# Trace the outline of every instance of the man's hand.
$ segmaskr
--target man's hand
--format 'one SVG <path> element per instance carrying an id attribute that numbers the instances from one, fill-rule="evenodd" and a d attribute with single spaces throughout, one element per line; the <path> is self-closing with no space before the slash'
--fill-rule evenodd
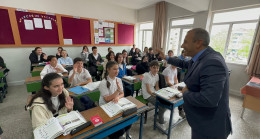
<path id="1" fill-rule="evenodd" d="M 161 52 L 163 51 L 159 49 L 155 50 L 161 55 L 159 55 L 161 58 L 166 60 L 167 56 L 165 56 L 164 52 Z"/>
<path id="2" fill-rule="evenodd" d="M 101 63 L 98 61 L 95 63 L 98 65 Z"/>
<path id="3" fill-rule="evenodd" d="M 47 60 L 47 55 L 45 54 L 43 54 L 43 59 L 46 60 Z"/>
<path id="4" fill-rule="evenodd" d="M 186 86 L 182 89 L 182 93 L 183 93 L 188 90 L 188 87 Z"/>

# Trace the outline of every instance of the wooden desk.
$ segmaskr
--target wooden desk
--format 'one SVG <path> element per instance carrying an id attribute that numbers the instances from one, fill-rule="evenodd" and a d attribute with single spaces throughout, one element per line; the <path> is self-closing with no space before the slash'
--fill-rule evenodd
<path id="1" fill-rule="evenodd" d="M 36 64 L 32 64 L 32 67 L 38 67 L 45 66 L 47 64 L 45 63 L 38 63 Z"/>
<path id="2" fill-rule="evenodd" d="M 142 137 L 143 116 L 143 113 L 147 108 L 147 106 L 130 96 L 126 98 L 137 105 L 138 112 L 137 110 L 137 112 L 126 117 L 122 117 L 122 113 L 119 114 L 111 118 L 105 113 L 101 107 L 97 107 L 81 112 L 81 113 L 86 120 L 89 121 L 92 116 L 99 115 L 103 121 L 103 124 L 95 128 L 93 124 L 74 135 L 72 137 L 71 135 L 63 136 L 58 137 L 58 139 L 65 139 L 78 138 L 76 139 L 86 138 L 97 139 L 106 137 L 111 134 L 121 129 L 126 127 L 139 120 L 140 117 L 140 123 L 139 138 L 141 139 Z"/>
<path id="3" fill-rule="evenodd" d="M 32 72 L 31 73 L 32 77 L 40 76 L 40 74 L 44 67 L 34 67 Z"/>
<path id="4" fill-rule="evenodd" d="M 132 80 L 128 80 L 124 78 L 122 78 L 122 82 L 126 85 L 124 86 L 131 90 L 131 94 L 133 97 L 134 91 L 136 91 L 140 89 L 142 85 L 142 81 L 143 75 L 135 75 L 137 76 L 132 76 L 137 79 L 130 81 Z"/>
<path id="5" fill-rule="evenodd" d="M 259 108 L 260 104 L 260 79 L 255 77 L 252 77 L 250 81 L 248 82 L 246 86 L 245 86 L 241 89 L 241 93 L 245 95 L 243 102 L 243 106 L 242 104 L 243 109 L 241 114 L 241 118 L 243 118 L 243 115 L 246 107 L 247 108 L 253 110 L 260 113 L 260 106 Z"/>
<path id="6" fill-rule="evenodd" d="M 25 83 L 27 88 L 27 92 L 35 92 L 40 90 L 41 86 L 41 76 L 37 76 L 33 77 L 30 77 L 26 78 Z M 68 77 L 68 73 L 66 72 L 65 74 L 64 72 L 62 78 L 66 78 Z"/>
<path id="7" fill-rule="evenodd" d="M 179 106 L 183 104 L 184 102 L 182 97 L 180 98 L 173 97 L 169 99 L 167 99 L 164 97 L 158 94 L 154 93 L 156 96 L 155 115 L 154 113 L 154 130 L 156 130 L 156 128 L 157 128 L 165 134 L 167 135 L 167 139 L 170 139 L 171 133 L 171 129 L 176 126 L 184 120 L 186 119 L 179 120 L 176 124 L 172 125 L 172 120 L 173 116 L 174 108 Z M 156 121 L 157 121 L 157 117 L 158 111 L 157 113 L 158 107 L 158 106 L 162 106 L 161 107 L 169 109 L 171 111 L 170 114 L 170 120 L 169 124 L 168 129 L 165 130 L 163 129 L 159 126 L 158 125 Z"/>

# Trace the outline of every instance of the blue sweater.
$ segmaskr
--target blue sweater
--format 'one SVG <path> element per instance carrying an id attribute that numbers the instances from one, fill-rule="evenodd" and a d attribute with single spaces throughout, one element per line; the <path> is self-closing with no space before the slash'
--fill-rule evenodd
<path id="1" fill-rule="evenodd" d="M 122 78 L 123 76 L 127 75 L 127 71 L 126 66 L 127 65 L 123 64 L 123 68 L 122 70 L 119 66 L 119 72 L 117 76 L 118 78 Z"/>

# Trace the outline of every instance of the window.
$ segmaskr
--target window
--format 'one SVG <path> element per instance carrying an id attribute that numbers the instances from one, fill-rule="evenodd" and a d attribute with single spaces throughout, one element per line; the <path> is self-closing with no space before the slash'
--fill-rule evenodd
<path id="1" fill-rule="evenodd" d="M 194 20 L 194 18 L 184 18 L 182 19 L 172 19 L 170 22 L 170 26 L 168 46 L 168 50 L 173 50 L 175 56 L 176 54 L 176 56 L 180 55 L 181 51 L 181 46 L 186 35 L 189 30 L 192 29 L 193 24 Z"/>
<path id="2" fill-rule="evenodd" d="M 153 23 L 142 23 L 144 24 L 140 24 L 139 38 L 140 42 L 139 40 L 139 46 L 142 46 L 139 48 L 143 49 L 140 51 L 143 51 L 145 47 L 149 47 L 148 48 L 152 47 L 152 39 L 153 27 Z"/>
<path id="3" fill-rule="evenodd" d="M 246 64 L 248 60 L 249 53 L 253 39 L 256 27 L 260 13 L 260 8 L 252 8 L 250 9 L 246 9 L 227 12 L 219 13 L 214 13 L 214 16 L 210 34 L 211 38 L 210 45 L 212 47 L 217 51 L 221 53 L 227 62 L 231 63 Z"/>

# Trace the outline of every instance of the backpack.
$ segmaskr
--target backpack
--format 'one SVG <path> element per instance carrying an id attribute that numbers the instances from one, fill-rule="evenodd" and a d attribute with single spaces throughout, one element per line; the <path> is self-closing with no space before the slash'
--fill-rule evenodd
<path id="1" fill-rule="evenodd" d="M 159 73 L 158 72 L 159 78 L 159 88 L 161 89 L 167 87 L 167 85 L 163 74 Z"/>
<path id="2" fill-rule="evenodd" d="M 80 100 L 83 104 L 85 108 L 85 110 L 86 110 L 96 107 L 95 102 L 94 104 L 94 100 L 93 102 L 89 97 L 90 96 L 85 95 L 81 97 Z"/>

